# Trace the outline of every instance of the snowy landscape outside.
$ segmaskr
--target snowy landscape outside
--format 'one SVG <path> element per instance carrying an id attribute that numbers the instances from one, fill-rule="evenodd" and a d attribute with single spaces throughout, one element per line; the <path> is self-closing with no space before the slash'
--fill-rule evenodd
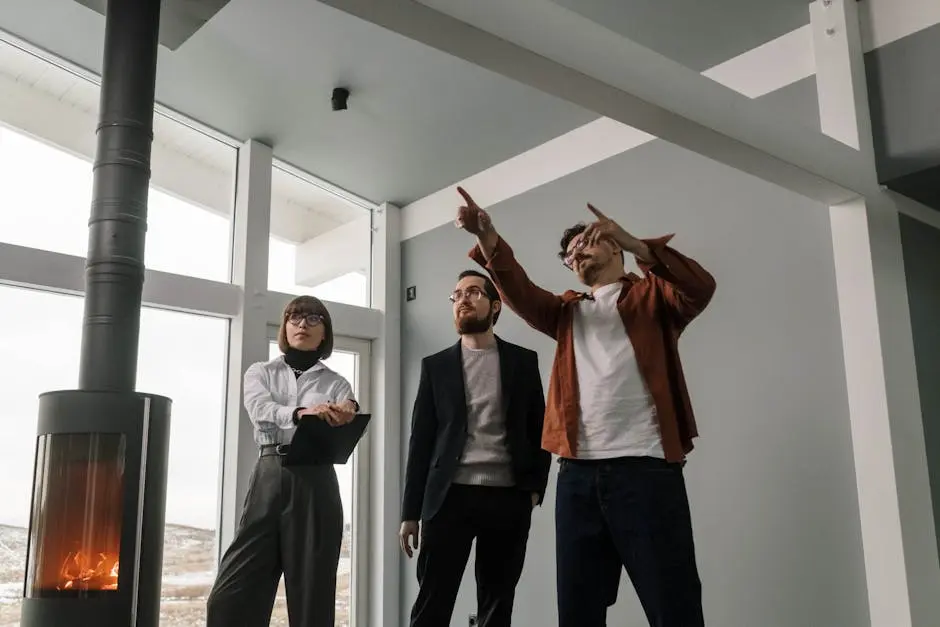
<path id="1" fill-rule="evenodd" d="M 165 536 L 163 578 L 160 623 L 161 627 L 196 627 L 205 624 L 206 603 L 215 575 L 215 532 L 208 530 L 167 524 Z M 26 555 L 27 529 L 0 525 L 0 627 L 19 627 Z M 348 523 L 345 528 L 338 574 L 335 627 L 349 627 L 350 579 L 350 529 Z M 271 627 L 288 627 L 283 581 L 278 591 Z"/>

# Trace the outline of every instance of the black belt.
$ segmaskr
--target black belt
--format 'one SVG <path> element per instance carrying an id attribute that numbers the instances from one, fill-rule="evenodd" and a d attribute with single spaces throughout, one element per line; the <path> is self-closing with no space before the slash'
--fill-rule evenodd
<path id="1" fill-rule="evenodd" d="M 559 457 L 558 461 L 559 465 L 573 464 L 571 465 L 592 467 L 603 466 L 627 466 L 651 468 L 668 468 L 685 465 L 685 460 L 677 463 L 668 462 L 665 459 L 647 456 L 630 456 L 626 457 L 621 457 L 601 459 L 584 459 Z"/>
<path id="2" fill-rule="evenodd" d="M 273 456 L 286 456 L 290 449 L 290 444 L 269 444 L 260 446 L 260 457 Z"/>

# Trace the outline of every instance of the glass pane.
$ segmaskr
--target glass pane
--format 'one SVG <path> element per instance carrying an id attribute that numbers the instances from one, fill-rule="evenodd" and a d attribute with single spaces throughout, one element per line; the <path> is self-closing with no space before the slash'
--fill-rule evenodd
<path id="1" fill-rule="evenodd" d="M 366 307 L 370 305 L 369 282 L 371 259 L 371 212 L 348 202 L 276 166 L 272 174 L 271 227 L 268 286 L 270 290 L 292 294 L 307 294 L 331 301 Z"/>
<path id="2" fill-rule="evenodd" d="M 161 627 L 190 627 L 204 624 L 207 596 L 215 577 L 222 439 L 228 322 L 223 319 L 146 308 L 142 313 L 139 361 L 138 389 L 167 396 L 173 400 L 169 454 L 161 600 Z"/>
<path id="3" fill-rule="evenodd" d="M 351 583 L 353 537 L 352 537 L 354 484 L 353 479 L 353 468 L 357 455 L 353 455 L 347 463 L 342 465 L 335 465 L 344 512 L 344 529 L 337 580 L 335 627 L 349 627 L 352 598 Z M 349 381 L 357 398 L 360 394 L 358 378 L 358 354 L 353 352 L 334 350 L 330 358 L 322 362 Z M 282 578 L 277 595 L 271 627 L 288 627 L 286 599 Z M 276 342 L 271 342 L 269 348 L 269 356 L 272 360 L 281 354 Z"/>
<path id="4" fill-rule="evenodd" d="M 8 356 L 0 367 L 0 378 L 9 393 L 4 396 L 4 450 L 0 458 L 0 586 L 0 626 L 18 625 L 24 585 L 27 537 L 32 491 L 39 394 L 51 390 L 72 388 L 76 387 L 81 334 L 82 299 L 72 296 L 0 286 L 0 354 Z M 30 333 L 29 329 L 56 329 L 56 333 Z"/>
<path id="5" fill-rule="evenodd" d="M 0 74 L 10 73 L 5 65 L 14 64 L 12 76 L 20 76 L 7 100 L 0 102 L 0 172 L 4 173 L 0 191 L 0 241 L 82 257 L 86 256 L 93 175 L 91 162 L 95 145 L 99 86 L 0 41 Z M 225 282 L 230 281 L 231 220 L 237 149 L 158 113 L 155 118 L 145 266 L 152 269 Z M 57 113 L 70 123 L 51 124 L 47 121 Z M 17 110 L 4 109 L 4 102 L 21 103 Z M 198 251 L 198 254 L 180 255 L 179 250 Z M 58 90 L 56 97 L 44 90 Z M 32 109 L 43 114 L 30 116 Z M 9 122 L 17 128 L 1 126 Z"/>
<path id="6" fill-rule="evenodd" d="M 121 539 L 125 457 L 125 436 L 121 434 L 48 434 L 38 437 L 36 469 L 36 481 L 33 492 L 33 526 L 31 531 L 26 590 L 26 597 L 72 596 L 86 597 L 117 590 Z"/>

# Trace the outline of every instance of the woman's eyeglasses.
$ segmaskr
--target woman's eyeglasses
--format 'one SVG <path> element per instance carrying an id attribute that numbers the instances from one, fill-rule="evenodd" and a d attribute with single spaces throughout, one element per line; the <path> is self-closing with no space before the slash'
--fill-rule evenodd
<path id="1" fill-rule="evenodd" d="M 322 315 L 311 313 L 307 314 L 299 313 L 290 313 L 287 319 L 293 326 L 299 326 L 303 320 L 308 327 L 314 327 L 323 323 L 324 319 Z"/>

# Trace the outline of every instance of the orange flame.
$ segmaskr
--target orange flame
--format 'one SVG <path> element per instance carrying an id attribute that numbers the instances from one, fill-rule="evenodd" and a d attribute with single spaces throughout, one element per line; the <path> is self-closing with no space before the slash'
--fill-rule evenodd
<path id="1" fill-rule="evenodd" d="M 60 573 L 60 583 L 57 587 L 58 590 L 116 590 L 119 570 L 118 556 L 104 553 L 98 553 L 98 561 L 93 566 L 90 556 L 82 551 L 69 553 L 62 567 Z"/>

